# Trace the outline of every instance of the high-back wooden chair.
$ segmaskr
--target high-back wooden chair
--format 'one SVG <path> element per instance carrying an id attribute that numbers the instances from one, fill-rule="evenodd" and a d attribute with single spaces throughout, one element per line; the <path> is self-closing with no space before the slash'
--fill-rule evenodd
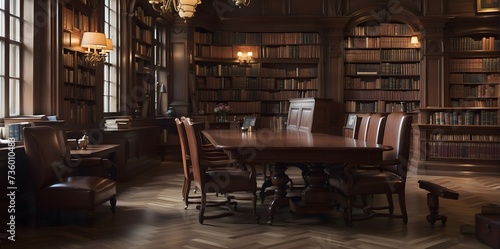
<path id="1" fill-rule="evenodd" d="M 384 152 L 383 160 L 379 162 L 374 162 L 363 170 L 359 170 L 357 165 L 347 165 L 344 170 L 344 174 L 340 174 L 330 177 L 329 182 L 331 187 L 342 193 L 346 196 L 346 220 L 349 225 L 354 221 L 363 220 L 378 216 L 402 218 L 404 223 L 407 223 L 408 217 L 405 202 L 405 191 L 411 133 L 411 126 L 412 116 L 401 113 L 391 113 L 387 117 L 382 144 L 392 146 L 393 150 Z M 376 195 L 377 194 L 384 194 L 387 196 L 388 206 L 374 207 L 370 208 L 365 205 L 361 206 L 367 215 L 359 217 L 354 217 L 353 214 L 354 201 L 356 196 Z M 399 199 L 399 204 L 401 211 L 400 215 L 393 214 L 394 208 L 392 198 L 392 194 L 397 194 Z M 386 213 L 373 210 L 388 210 Z"/>
<path id="2" fill-rule="evenodd" d="M 377 113 L 371 115 L 367 126 L 366 132 L 365 141 L 371 143 L 375 143 L 379 144 L 382 142 L 385 124 L 386 122 L 386 117 L 381 114 Z"/>
<path id="3" fill-rule="evenodd" d="M 202 155 L 202 142 L 200 138 L 200 130 L 192 123 L 190 119 L 186 118 L 183 122 L 185 129 L 190 152 L 193 180 L 193 184 L 201 191 L 201 204 L 199 210 L 199 223 L 203 224 L 204 220 L 223 217 L 235 214 L 230 212 L 209 216 L 204 214 L 207 206 L 207 193 L 217 193 L 227 194 L 237 192 L 249 192 L 252 196 L 253 213 L 258 221 L 261 218 L 257 215 L 256 206 L 256 202 L 257 198 L 256 193 L 257 189 L 255 168 L 252 164 L 244 168 L 240 167 L 231 167 L 212 169 L 209 161 L 203 160 Z M 219 202 L 220 205 L 225 204 L 224 202 Z"/>
<path id="4" fill-rule="evenodd" d="M 175 122 L 178 133 L 181 150 L 182 162 L 183 163 L 184 179 L 183 185 L 182 194 L 185 204 L 185 209 L 187 209 L 190 204 L 199 204 L 199 201 L 190 201 L 190 196 L 189 195 L 191 188 L 191 183 L 193 179 L 192 166 L 189 146 L 183 120 L 187 118 L 181 116 L 181 119 L 175 117 Z M 203 160 L 207 161 L 206 164 L 212 168 L 225 167 L 232 164 L 237 163 L 233 160 L 230 160 L 228 156 L 224 153 L 218 150 L 216 150 L 210 145 L 206 144 L 202 144 L 202 149 L 200 152 L 200 156 Z M 203 130 L 206 124 L 198 122 L 193 124 L 197 130 Z M 193 196 L 192 198 L 199 198 L 199 196 Z"/>

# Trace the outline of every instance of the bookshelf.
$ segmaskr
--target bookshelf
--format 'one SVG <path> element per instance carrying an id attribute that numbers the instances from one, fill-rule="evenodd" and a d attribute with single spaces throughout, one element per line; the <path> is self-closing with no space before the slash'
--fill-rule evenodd
<path id="1" fill-rule="evenodd" d="M 415 109 L 420 107 L 421 65 L 420 67 L 421 53 L 419 44 L 414 45 L 409 42 L 414 33 L 411 27 L 403 23 L 380 23 L 376 25 L 363 23 L 351 29 L 346 36 L 344 47 L 344 101 L 346 114 L 353 113 L 387 113 L 401 111 L 412 113 Z"/>
<path id="2" fill-rule="evenodd" d="M 71 1 L 67 1 L 63 7 L 62 16 L 62 69 L 63 67 L 60 86 L 61 103 L 59 110 L 59 118 L 65 120 L 66 125 L 79 124 L 96 124 L 98 119 L 97 115 L 98 111 L 96 96 L 96 85 L 97 71 L 95 66 L 85 61 L 85 49 L 80 46 L 80 39 L 86 31 L 96 30 L 96 16 L 93 15 L 93 6 L 89 5 L 86 1 L 75 0 Z"/>
<path id="3" fill-rule="evenodd" d="M 415 154 L 419 172 L 435 172 L 446 171 L 460 174 L 475 173 L 482 173 L 487 174 L 500 172 L 500 117 L 499 113 L 500 107 L 499 101 L 500 93 L 500 58 L 499 54 L 500 46 L 497 36 L 475 34 L 468 36 L 450 36 L 445 39 L 445 106 L 422 108 L 418 110 L 419 119 L 415 136 L 418 140 L 419 152 Z"/>
<path id="4" fill-rule="evenodd" d="M 218 32 L 196 31 L 194 36 L 195 70 L 195 85 L 197 92 L 197 110 L 201 113 L 208 115 L 211 122 L 215 122 L 215 115 L 213 111 L 216 104 L 220 102 L 226 103 L 232 108 L 228 116 L 229 121 L 239 120 L 246 116 L 259 116 L 257 126 L 271 128 L 282 129 L 289 107 L 289 99 L 294 98 L 316 97 L 318 93 L 320 77 L 319 71 L 320 53 L 319 34 L 307 32 L 271 32 L 267 33 L 257 32 Z M 251 63 L 240 64 L 237 58 L 237 51 L 253 53 Z"/>
<path id="5" fill-rule="evenodd" d="M 154 39 L 154 16 L 147 11 L 153 11 L 147 6 L 143 6 L 138 3 L 134 11 L 133 20 L 132 40 L 133 58 L 132 60 L 135 78 L 131 85 L 131 89 L 129 93 L 131 98 L 130 112 L 137 118 L 147 118 L 155 116 L 154 101 L 154 73 L 155 69 L 154 58 L 154 48 L 155 44 Z"/>

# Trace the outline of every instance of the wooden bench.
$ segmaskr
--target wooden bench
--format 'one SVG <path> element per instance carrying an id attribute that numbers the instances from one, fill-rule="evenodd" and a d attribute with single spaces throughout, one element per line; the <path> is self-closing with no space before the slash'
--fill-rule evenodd
<path id="1" fill-rule="evenodd" d="M 438 211 L 439 207 L 439 197 L 450 199 L 458 199 L 459 193 L 437 184 L 428 181 L 422 180 L 418 181 L 420 188 L 429 191 L 427 195 L 427 203 L 429 207 L 430 213 L 427 217 L 427 221 L 433 226 L 437 220 L 441 220 L 441 221 L 444 226 L 447 220 L 447 217 L 443 215 L 439 215 Z"/>

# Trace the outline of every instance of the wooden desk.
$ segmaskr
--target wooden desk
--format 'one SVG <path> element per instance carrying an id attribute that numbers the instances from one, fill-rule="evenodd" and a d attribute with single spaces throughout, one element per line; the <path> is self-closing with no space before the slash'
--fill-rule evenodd
<path id="1" fill-rule="evenodd" d="M 288 130 L 274 132 L 268 129 L 259 130 L 252 132 L 244 132 L 229 129 L 227 130 L 204 130 L 203 133 L 216 148 L 225 150 L 231 158 L 243 163 L 266 163 L 273 162 L 273 172 L 272 183 L 276 187 L 274 199 L 270 204 L 268 211 L 269 219 L 268 224 L 272 224 L 273 216 L 277 209 L 290 204 L 291 211 L 307 213 L 328 211 L 333 207 L 329 204 L 338 196 L 324 188 L 327 178 L 322 163 L 334 163 L 345 162 L 355 164 L 364 164 L 381 160 L 384 151 L 392 150 L 392 147 L 378 144 L 372 144 L 346 137 L 320 133 L 312 133 L 305 131 L 296 131 Z M 286 185 L 289 178 L 285 173 L 286 169 L 286 163 L 306 163 L 311 165 L 307 178 L 309 185 L 305 190 L 301 203 L 292 203 L 286 196 Z"/>
<path id="2" fill-rule="evenodd" d="M 83 157 L 81 158 L 90 157 L 96 157 L 107 158 L 112 157 L 115 152 L 116 152 L 119 145 L 115 144 L 101 144 L 99 145 L 88 145 L 87 149 L 76 149 L 70 150 L 70 154 L 75 157 Z"/>

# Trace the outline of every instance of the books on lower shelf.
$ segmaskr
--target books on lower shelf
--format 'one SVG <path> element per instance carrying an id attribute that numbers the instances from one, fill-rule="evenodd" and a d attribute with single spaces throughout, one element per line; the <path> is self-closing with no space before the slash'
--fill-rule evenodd
<path id="1" fill-rule="evenodd" d="M 110 129 L 127 129 L 131 127 L 131 123 L 130 119 L 126 118 L 113 118 L 109 119 L 106 119 L 105 122 L 105 128 Z"/>
<path id="2" fill-rule="evenodd" d="M 441 111 L 430 113 L 429 118 L 429 124 L 444 125 L 497 125 L 497 111 L 489 110 L 474 111 L 470 110 L 464 111 Z"/>
<path id="3" fill-rule="evenodd" d="M 32 123 L 28 122 L 21 122 L 19 123 L 13 123 L 8 125 L 8 138 L 14 138 L 16 142 L 17 141 L 23 141 L 23 129 L 26 127 L 30 127 Z"/>

